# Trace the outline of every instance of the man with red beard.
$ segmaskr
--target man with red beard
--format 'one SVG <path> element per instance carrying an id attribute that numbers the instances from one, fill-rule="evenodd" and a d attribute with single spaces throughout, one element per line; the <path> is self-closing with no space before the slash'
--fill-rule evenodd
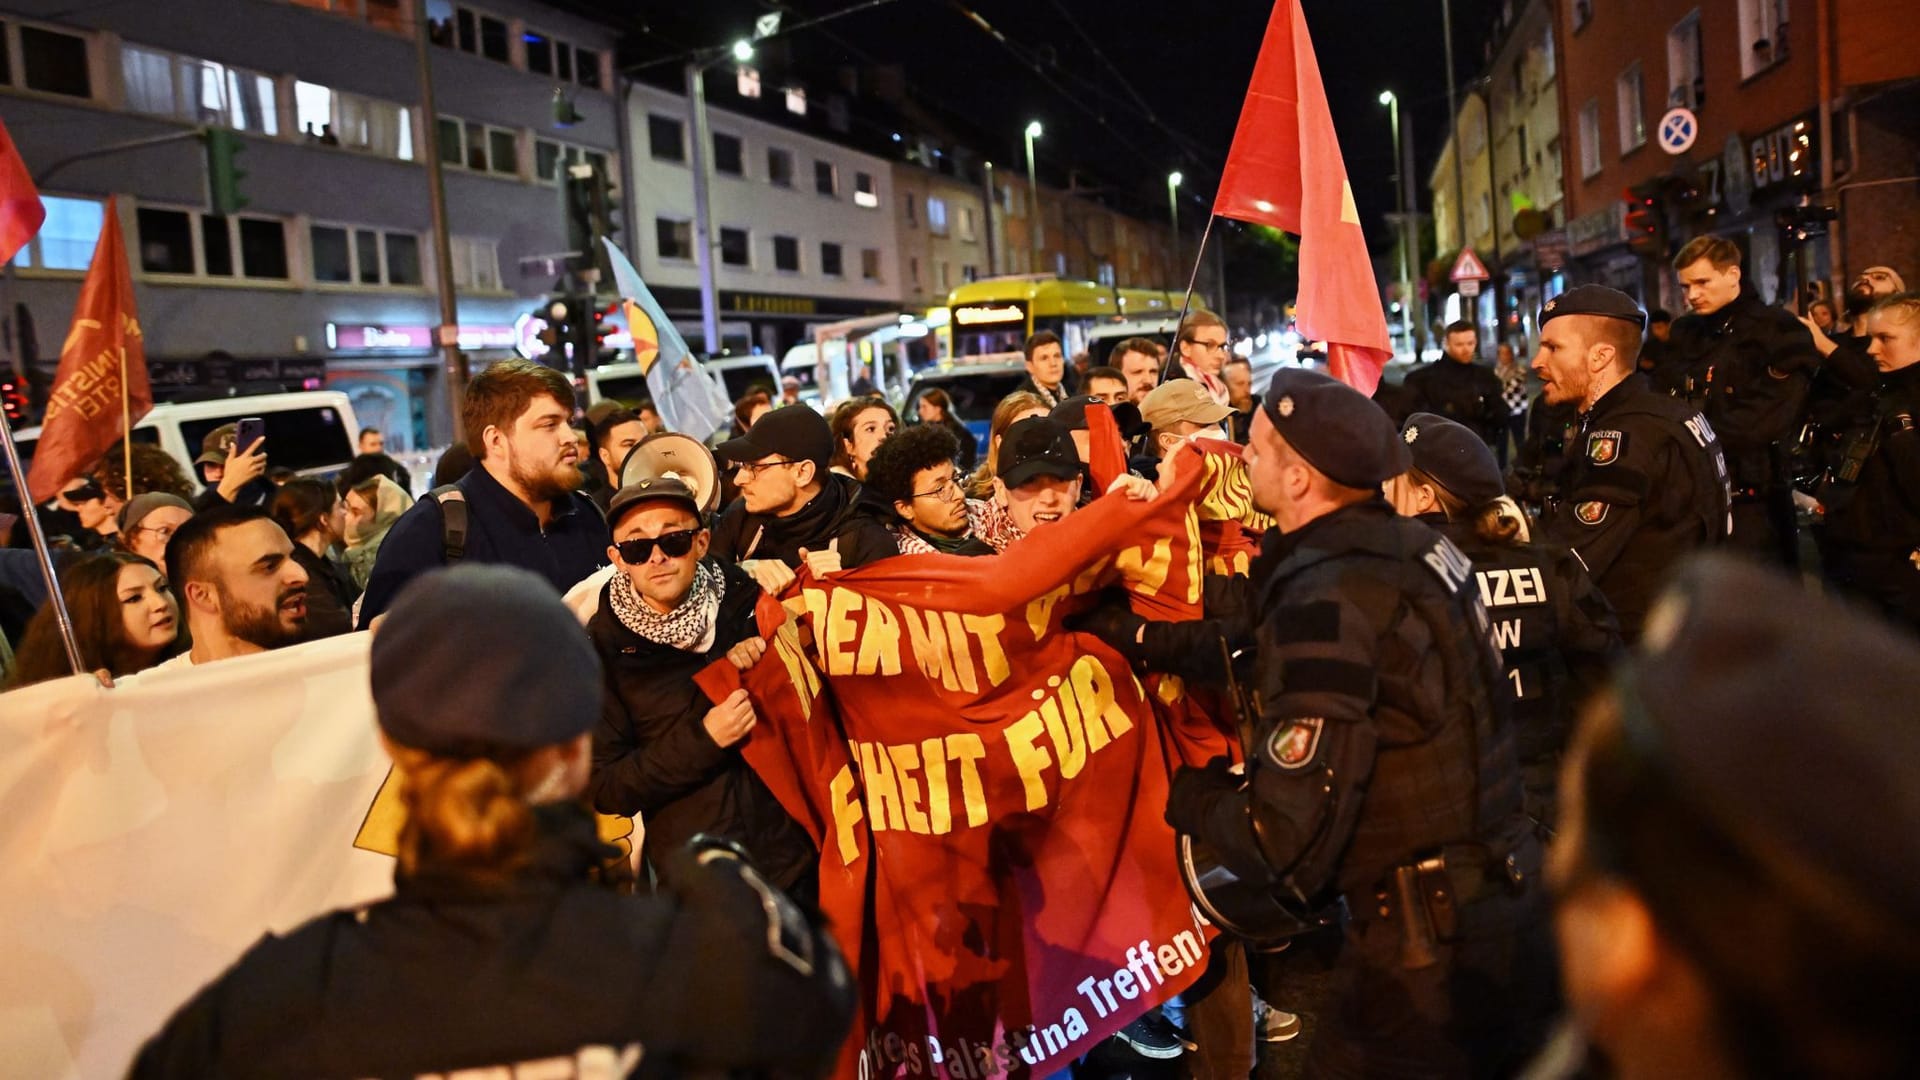
<path id="1" fill-rule="evenodd" d="M 382 544 L 361 603 L 358 625 L 364 630 L 413 576 L 458 558 L 474 562 L 511 564 L 541 575 L 562 593 L 603 565 L 611 536 L 605 519 L 590 498 L 577 492 L 584 480 L 579 444 L 569 424 L 574 402 L 573 388 L 561 371 L 514 358 L 491 365 L 468 384 L 463 410 L 466 439 L 477 465 L 453 485 L 458 490 L 420 500 L 393 525 Z M 466 531 L 454 556 L 443 503 L 463 502 Z"/>
<path id="2" fill-rule="evenodd" d="M 179 596 L 192 641 L 191 650 L 161 664 L 159 668 L 187 667 L 300 643 L 306 633 L 308 574 L 292 557 L 293 546 L 284 530 L 261 508 L 222 504 L 200 513 L 182 524 L 167 544 L 167 575 Z"/>

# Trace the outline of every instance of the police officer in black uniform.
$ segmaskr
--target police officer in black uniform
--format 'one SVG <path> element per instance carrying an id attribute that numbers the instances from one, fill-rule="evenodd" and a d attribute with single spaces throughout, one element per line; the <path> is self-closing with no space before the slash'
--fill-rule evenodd
<path id="1" fill-rule="evenodd" d="M 1792 498 L 1789 454 L 1805 420 L 1808 390 L 1822 360 L 1807 329 L 1790 312 L 1767 305 L 1742 279 L 1739 248 L 1723 236 L 1699 236 L 1688 242 L 1672 262 L 1692 313 L 1674 322 L 1672 346 L 1691 372 L 1696 392 L 1693 398 L 1721 440 L 1732 483 L 1733 515 L 1730 539 L 1732 546 L 1791 568 L 1798 563 L 1797 528 Z"/>
<path id="2" fill-rule="evenodd" d="M 1730 529 L 1727 470 L 1713 426 L 1687 403 L 1655 392 L 1633 370 L 1645 314 L 1627 294 L 1599 285 L 1582 285 L 1546 303 L 1540 317 L 1540 346 L 1532 367 L 1543 379 L 1549 404 L 1575 403 L 1581 412 L 1577 440 L 1570 448 L 1560 497 L 1550 504 L 1542 522 L 1545 538 L 1573 548 L 1618 615 L 1625 640 L 1637 641 L 1653 597 L 1672 565 L 1690 550 L 1722 542 Z"/>
<path id="3" fill-rule="evenodd" d="M 1503 399 L 1500 379 L 1490 368 L 1478 363 L 1478 329 L 1472 322 L 1461 320 L 1447 326 L 1444 337 L 1444 360 L 1410 371 L 1403 381 L 1408 412 L 1428 412 L 1442 415 L 1474 430 L 1490 447 L 1505 439 L 1509 411 Z"/>
<path id="4" fill-rule="evenodd" d="M 469 563 L 419 576 L 401 592 L 372 645 L 371 690 L 407 808 L 392 899 L 319 917 L 285 936 L 267 935 L 172 1017 L 133 1062 L 132 1077 L 345 1077 L 477 1073 L 554 1076 L 658 1076 L 762 1070 L 820 1077 L 832 1065 L 849 1023 L 855 993 L 826 931 L 752 871 L 736 849 L 709 845 L 674 862 L 661 896 L 626 897 L 589 879 L 609 854 L 582 802 L 601 690 L 599 663 L 584 630 L 545 581 L 519 568 Z"/>
<path id="5" fill-rule="evenodd" d="M 1402 513 L 1425 522 L 1450 539 L 1472 560 L 1480 597 L 1493 625 L 1493 638 L 1506 668 L 1503 689 L 1512 697 L 1528 815 L 1545 829 L 1554 827 L 1559 765 L 1576 707 L 1602 682 L 1621 645 L 1617 618 L 1572 551 L 1557 544 L 1530 542 L 1527 521 L 1503 495 L 1502 477 L 1493 453 L 1469 430 L 1442 417 L 1422 413 L 1409 418 L 1401 432 L 1413 455 L 1409 471 L 1384 485 L 1388 500 Z"/>
<path id="6" fill-rule="evenodd" d="M 1832 583 L 1876 606 L 1894 619 L 1920 630 L 1920 429 L 1920 294 L 1907 293 L 1881 301 L 1864 318 L 1869 355 L 1882 373 L 1861 416 L 1826 447 L 1826 466 L 1817 495 L 1826 512 L 1820 538 L 1824 573 Z"/>
<path id="7" fill-rule="evenodd" d="M 1509 705 L 1470 562 L 1453 543 L 1422 523 L 1398 516 L 1380 495 L 1380 483 L 1407 470 L 1409 452 L 1384 411 L 1357 391 L 1319 373 L 1284 369 L 1272 379 L 1247 452 L 1254 500 L 1277 520 L 1254 567 L 1245 608 L 1185 624 L 1111 618 L 1097 632 L 1138 662 L 1211 682 L 1223 677 L 1220 640 L 1253 646 L 1253 703 L 1244 777 L 1223 760 L 1175 774 L 1166 819 L 1214 851 L 1239 879 L 1306 909 L 1343 896 L 1348 909 L 1337 994 L 1307 1055 L 1310 1075 L 1492 1076 L 1511 1069 L 1544 1029 L 1553 992 L 1538 878 L 1540 847 L 1524 816 Z"/>

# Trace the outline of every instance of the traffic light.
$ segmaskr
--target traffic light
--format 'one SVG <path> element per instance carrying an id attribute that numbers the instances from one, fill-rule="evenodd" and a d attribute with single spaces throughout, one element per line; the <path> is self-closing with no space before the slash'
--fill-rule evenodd
<path id="1" fill-rule="evenodd" d="M 545 325 L 538 333 L 537 338 L 547 350 L 542 359 L 550 366 L 563 367 L 574 337 L 572 322 L 575 317 L 575 308 L 570 298 L 558 297 L 535 313 L 535 318 L 542 320 Z"/>
<path id="2" fill-rule="evenodd" d="M 0 378 L 0 405 L 9 424 L 18 425 L 25 425 L 30 401 L 25 385 L 17 376 L 9 375 Z"/>
<path id="3" fill-rule="evenodd" d="M 608 340 L 616 331 L 616 327 L 608 320 L 618 309 L 620 305 L 616 302 L 601 308 L 596 308 L 593 313 L 593 323 L 591 335 L 593 341 L 592 360 L 597 363 L 614 351 L 607 344 Z"/>
<path id="4" fill-rule="evenodd" d="M 596 241 L 602 238 L 613 238 L 620 230 L 618 190 L 606 168 L 594 168 L 590 200 L 591 218 Z M 602 246 L 596 243 L 596 250 Z"/>
<path id="5" fill-rule="evenodd" d="M 595 265 L 595 224 L 593 212 L 594 194 L 593 170 L 588 165 L 574 165 L 567 167 L 563 192 L 568 249 L 579 254 L 576 268 Z"/>
<path id="6" fill-rule="evenodd" d="M 205 132 L 209 193 L 212 212 L 220 216 L 229 216 L 250 205 L 242 190 L 241 181 L 248 175 L 237 167 L 237 157 L 246 150 L 244 140 L 237 132 L 224 128 L 209 128 Z"/>
<path id="7" fill-rule="evenodd" d="M 1626 207 L 1624 223 L 1630 249 L 1636 254 L 1663 261 L 1668 253 L 1666 214 L 1662 185 L 1650 181 L 1627 188 L 1622 194 Z"/>

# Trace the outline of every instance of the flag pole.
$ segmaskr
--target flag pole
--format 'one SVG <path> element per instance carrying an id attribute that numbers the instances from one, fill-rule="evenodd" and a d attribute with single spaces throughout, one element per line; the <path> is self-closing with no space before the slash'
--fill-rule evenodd
<path id="1" fill-rule="evenodd" d="M 123 345 L 120 349 L 120 381 L 122 412 L 122 439 L 124 456 L 126 500 L 131 501 L 134 496 L 133 487 L 132 440 L 131 436 L 132 426 L 130 407 L 130 391 L 126 349 Z"/>
<path id="2" fill-rule="evenodd" d="M 54 568 L 48 543 L 27 480 L 27 476 L 13 440 L 13 433 L 4 411 L 0 409 L 0 442 L 3 446 L 9 472 L 22 503 L 22 511 L 48 592 L 48 602 L 53 609 L 67 656 L 75 674 L 81 674 L 85 671 L 70 615 Z"/>
<path id="3" fill-rule="evenodd" d="M 1204 255 L 1211 229 L 1217 215 L 1210 213 L 1201 236 L 1175 328 L 1175 336 L 1160 374 L 1160 381 L 1165 382 L 1179 354 L 1179 336 L 1180 328 L 1188 314 L 1197 282 L 1197 277 Z"/>

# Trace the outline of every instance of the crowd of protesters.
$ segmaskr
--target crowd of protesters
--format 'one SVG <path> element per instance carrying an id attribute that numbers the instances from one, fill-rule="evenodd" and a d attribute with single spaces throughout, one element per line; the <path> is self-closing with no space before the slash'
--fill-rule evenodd
<path id="1" fill-rule="evenodd" d="M 1812 780 L 1875 791 L 1894 837 L 1886 871 L 1914 868 L 1913 735 L 1876 759 L 1863 742 L 1867 690 L 1822 697 L 1776 686 L 1864 683 L 1912 695 L 1920 611 L 1919 302 L 1887 275 L 1862 275 L 1841 325 L 1831 304 L 1801 325 L 1755 301 L 1726 245 L 1696 241 L 1675 262 L 1693 313 L 1670 321 L 1610 289 L 1583 285 L 1547 303 L 1529 366 L 1504 343 L 1487 366 L 1471 323 L 1446 328 L 1445 358 L 1368 398 L 1324 376 L 1288 367 L 1259 387 L 1217 315 L 1189 314 L 1167 349 L 1138 337 L 1079 372 L 1047 331 L 1026 342 L 1027 380 L 983 417 L 959 417 L 944 392 L 922 393 L 905 418 L 883 396 L 855 396 L 824 415 L 785 385 L 746 395 L 712 450 L 718 475 L 631 475 L 625 463 L 662 425 L 652 408 L 600 403 L 576 430 L 574 388 L 561 371 L 514 359 L 483 369 L 465 391 L 464 432 L 423 497 L 372 432 L 337 478 L 275 476 L 272 444 L 237 447 L 232 425 L 207 436 L 196 486 L 162 450 L 118 449 L 40 512 L 60 544 L 60 579 L 83 667 L 107 679 L 209 663 L 377 626 L 373 679 L 383 727 L 424 821 L 400 860 L 403 879 L 440 858 L 442 796 L 453 770 L 482 770 L 521 830 L 551 842 L 582 826 L 542 808 L 556 802 L 645 820 L 642 879 L 725 893 L 676 866 L 690 842 L 736 844 L 756 873 L 808 909 L 818 891 L 818 851 L 740 753 L 758 720 L 744 690 L 712 702 L 691 675 L 723 658 L 744 670 L 762 657 L 755 604 L 789 589 L 803 566 L 819 577 L 903 555 L 995 556 L 1100 498 L 1155 499 L 1165 464 L 1193 442 L 1242 462 L 1254 504 L 1271 517 L 1250 574 L 1209 576 L 1202 620 L 1153 623 L 1111 596 L 1076 621 L 1136 666 L 1249 700 L 1245 772 L 1220 761 L 1173 777 L 1167 821 L 1217 848 L 1234 873 L 1313 903 L 1341 900 L 1339 982 L 1305 1053 L 1326 1074 L 1511 1075 L 1542 1049 L 1564 994 L 1570 1020 L 1551 1045 L 1575 1067 L 1600 1054 L 1626 1072 L 1898 1075 L 1915 1064 L 1914 1030 L 1883 1008 L 1799 1031 L 1793 1010 L 1858 978 L 1891 989 L 1920 972 L 1911 948 L 1876 949 L 1920 910 L 1911 887 L 1889 888 L 1815 791 L 1725 746 L 1750 740 L 1837 748 Z M 1298 1038 L 1301 1018 L 1252 994 L 1244 951 L 1223 936 L 1206 986 L 1130 1023 L 1121 1040 L 1148 1058 L 1194 1057 L 1194 1075 L 1246 1075 L 1256 1046 Z M 550 599 L 599 574 L 582 635 L 551 630 L 562 657 L 528 679 L 571 706 L 536 741 L 513 745 L 502 703 L 425 707 L 435 670 L 451 682 L 513 660 L 519 612 L 565 621 Z M 9 688 L 72 674 L 57 620 L 29 573 L 0 562 L 0 628 L 14 644 Z M 1798 562 L 1795 455 L 1807 455 L 1823 569 L 1850 609 L 1755 568 Z M 225 1006 L 203 996 L 141 1058 L 156 1076 L 222 1060 L 195 1040 Z M 1097 491 L 1090 465 L 1096 426 L 1122 438 L 1129 472 Z M 433 636 L 477 610 L 478 664 L 450 659 Z M 1762 910 L 1750 922 L 1770 969 L 1706 911 Z M 1752 728 L 1714 740 L 1685 729 L 1694 708 Z M 225 978 L 271 983 L 272 948 Z M 295 1045 L 350 1072 L 361 1066 L 311 1037 Z M 1688 562 L 1719 546 L 1747 560 Z M 1806 958 L 1832 932 L 1830 963 Z M 1818 406 L 1809 446 L 1792 441 Z M 472 865 L 508 866 L 504 846 Z M 792 1058 L 822 1065 L 821 1044 Z M 977 445 L 964 420 L 989 422 Z"/>

